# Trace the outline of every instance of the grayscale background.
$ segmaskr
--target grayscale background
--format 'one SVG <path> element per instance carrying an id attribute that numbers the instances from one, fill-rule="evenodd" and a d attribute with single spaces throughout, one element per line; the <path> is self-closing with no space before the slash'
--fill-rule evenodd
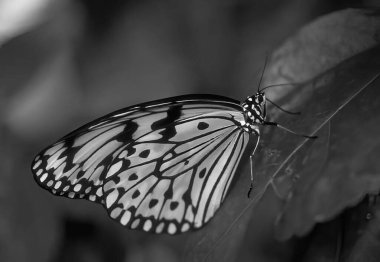
<path id="1" fill-rule="evenodd" d="M 22 0 L 0 1 L 0 261 L 79 262 L 176 261 L 187 260 L 190 233 L 176 236 L 161 236 L 125 229 L 110 219 L 102 207 L 84 200 L 72 200 L 53 196 L 35 184 L 30 168 L 31 160 L 39 151 L 82 124 L 115 110 L 134 104 L 177 95 L 195 93 L 208 93 L 222 95 L 241 100 L 255 92 L 266 57 L 304 26 L 321 16 L 344 8 L 376 5 L 376 1 L 276 0 L 263 1 L 237 0 L 206 1 L 100 0 Z M 268 195 L 266 205 L 260 205 L 249 239 L 241 242 L 237 256 L 238 261 L 296 261 L 297 252 L 295 248 L 302 240 L 279 242 L 272 237 L 273 206 Z M 200 261 L 208 260 L 201 256 Z"/>

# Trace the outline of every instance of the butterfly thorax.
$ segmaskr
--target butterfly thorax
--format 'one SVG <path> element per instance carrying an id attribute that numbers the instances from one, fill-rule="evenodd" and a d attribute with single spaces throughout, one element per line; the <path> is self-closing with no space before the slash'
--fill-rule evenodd
<path id="1" fill-rule="evenodd" d="M 265 95 L 264 93 L 259 91 L 259 92 L 252 96 L 248 96 L 246 100 L 245 101 L 241 103 L 245 120 L 242 124 L 243 129 L 247 132 L 251 133 L 253 132 L 257 134 L 259 134 L 258 124 L 259 126 L 265 122 L 266 114 L 266 100 Z"/>

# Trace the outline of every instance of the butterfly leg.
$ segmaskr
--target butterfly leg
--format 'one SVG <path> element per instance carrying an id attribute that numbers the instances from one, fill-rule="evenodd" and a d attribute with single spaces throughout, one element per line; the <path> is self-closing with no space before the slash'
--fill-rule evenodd
<path id="1" fill-rule="evenodd" d="M 264 125 L 268 125 L 275 126 L 288 132 L 295 135 L 304 137 L 310 139 L 315 139 L 318 137 L 314 135 L 312 136 L 306 135 L 297 133 L 279 124 L 275 122 L 264 121 L 263 124 Z"/>
<path id="2" fill-rule="evenodd" d="M 250 198 L 250 194 L 253 188 L 254 177 L 253 176 L 253 157 L 258 146 L 260 138 L 260 136 L 261 135 L 257 134 L 257 141 L 253 151 L 250 155 L 250 168 L 251 182 L 250 187 L 248 193 L 248 198 Z"/>

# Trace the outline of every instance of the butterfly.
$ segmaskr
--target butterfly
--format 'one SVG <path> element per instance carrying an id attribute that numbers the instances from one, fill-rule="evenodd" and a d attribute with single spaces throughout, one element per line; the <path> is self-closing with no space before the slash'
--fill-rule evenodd
<path id="1" fill-rule="evenodd" d="M 251 158 L 259 143 L 260 125 L 274 125 L 292 132 L 276 123 L 266 121 L 266 98 L 263 90 L 258 92 L 241 103 L 226 97 L 214 95 L 187 95 L 158 100 L 129 107 L 116 111 L 89 123 L 72 132 L 45 149 L 36 156 L 32 163 L 32 171 L 37 184 L 54 194 L 74 198 L 86 199 L 103 205 L 111 218 L 132 229 L 140 229 L 148 232 L 176 234 L 200 228 L 212 218 L 224 200 L 251 135 L 258 137 Z"/>

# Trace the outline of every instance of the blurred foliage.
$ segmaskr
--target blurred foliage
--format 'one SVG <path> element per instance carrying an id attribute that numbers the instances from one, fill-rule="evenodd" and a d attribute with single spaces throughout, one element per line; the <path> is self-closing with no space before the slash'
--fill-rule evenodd
<path id="1" fill-rule="evenodd" d="M 336 215 L 348 206 L 354 205 L 368 193 L 378 194 L 380 187 L 380 166 L 376 157 L 380 155 L 380 141 L 377 137 L 380 131 L 377 117 L 380 113 L 380 102 L 373 98 L 379 96 L 380 77 L 380 48 L 377 47 L 347 60 L 343 63 L 324 74 L 314 79 L 312 83 L 317 90 L 310 99 L 305 101 L 308 105 L 307 114 L 311 111 L 315 112 L 309 127 L 319 134 L 319 139 L 310 146 L 305 146 L 290 156 L 286 164 L 278 172 L 275 179 L 276 187 L 281 188 L 282 195 L 287 195 L 285 207 L 280 219 L 279 230 L 282 237 L 287 238 L 294 234 L 303 235 L 317 222 L 325 221 Z"/>
<path id="2" fill-rule="evenodd" d="M 1 135 L 0 160 L 0 261 L 177 261 L 181 260 L 260 261 L 378 261 L 379 209 L 376 197 L 363 198 L 366 194 L 378 191 L 379 168 L 370 155 L 377 155 L 376 138 L 378 125 L 374 122 L 377 114 L 376 90 L 379 80 L 366 86 L 378 71 L 378 51 L 363 53 L 379 43 L 379 15 L 376 11 L 346 10 L 315 19 L 332 11 L 355 6 L 374 6 L 374 1 L 245 1 L 114 1 L 94 0 L 70 1 L 32 0 L 2 0 L 0 6 L 0 32 L 0 129 Z M 359 89 L 364 88 L 365 92 L 355 95 L 346 110 L 319 131 L 319 140 L 302 144 L 293 161 L 288 159 L 303 141 L 277 130 L 265 130 L 260 149 L 255 157 L 256 175 L 255 199 L 246 199 L 249 182 L 248 161 L 244 161 L 233 188 L 221 210 L 203 230 L 173 237 L 148 234 L 125 229 L 110 220 L 103 209 L 87 202 L 54 197 L 39 188 L 32 178 L 29 165 L 36 152 L 79 125 L 96 117 L 132 104 L 187 93 L 215 93 L 239 99 L 255 92 L 257 79 L 268 53 L 272 54 L 263 84 L 306 82 L 294 88 L 268 89 L 268 96 L 287 107 L 300 109 L 303 114 L 297 119 L 279 114 L 270 108 L 269 115 L 295 129 L 305 132 L 318 130 L 317 126 Z M 281 162 L 285 163 L 276 179 L 272 179 L 273 172 Z M 289 240 L 281 242 L 275 239 L 275 233 Z M 320 163 L 324 163 L 322 174 L 316 172 Z M 331 162 L 347 169 L 332 168 Z M 335 155 L 327 154 L 330 149 Z"/>

